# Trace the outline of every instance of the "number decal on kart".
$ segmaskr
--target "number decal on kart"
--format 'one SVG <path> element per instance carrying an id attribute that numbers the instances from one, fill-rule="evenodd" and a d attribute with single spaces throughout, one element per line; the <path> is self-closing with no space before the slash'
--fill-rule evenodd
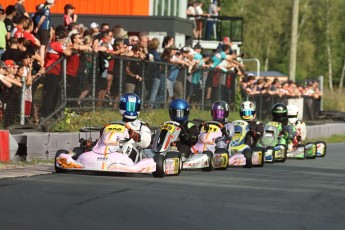
<path id="1" fill-rule="evenodd" d="M 205 127 L 203 127 L 204 132 L 217 132 L 219 129 L 219 127 L 215 125 L 209 125 L 208 128 L 208 130 L 205 130 Z"/>
<path id="2" fill-rule="evenodd" d="M 163 124 L 161 130 L 167 130 L 171 133 L 174 131 L 175 127 L 174 126 L 169 124 L 165 124 L 164 126 Z"/>
<path id="3" fill-rule="evenodd" d="M 125 126 L 117 124 L 114 124 L 106 126 L 104 132 L 121 132 L 121 133 L 125 131 Z"/>

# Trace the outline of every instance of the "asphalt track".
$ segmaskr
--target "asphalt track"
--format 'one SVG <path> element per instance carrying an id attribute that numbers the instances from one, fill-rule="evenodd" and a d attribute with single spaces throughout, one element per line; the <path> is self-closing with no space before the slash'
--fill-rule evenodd
<path id="1" fill-rule="evenodd" d="M 103 175 L 90 173 L 86 174 L 76 173 L 44 175 L 24 178 L 4 179 L 0 180 L 0 230 L 20 229 L 43 230 L 90 229 L 94 230 L 109 229 L 123 230 L 170 229 L 287 229 L 309 229 L 314 230 L 323 229 L 345 229 L 345 143 L 328 145 L 327 157 L 313 160 L 289 160 L 285 163 L 266 164 L 263 168 L 230 168 L 225 171 L 214 171 L 209 173 L 200 171 L 183 171 L 179 177 L 154 178 L 150 175 Z"/>

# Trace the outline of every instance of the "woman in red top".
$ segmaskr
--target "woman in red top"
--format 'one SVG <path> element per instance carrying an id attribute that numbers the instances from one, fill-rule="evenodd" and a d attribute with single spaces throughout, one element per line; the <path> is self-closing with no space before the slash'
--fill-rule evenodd
<path id="1" fill-rule="evenodd" d="M 64 7 L 64 24 L 67 29 L 67 27 L 68 25 L 73 22 L 77 22 L 77 16 L 78 15 L 74 14 L 74 11 L 75 7 L 71 4 L 66 4 Z"/>

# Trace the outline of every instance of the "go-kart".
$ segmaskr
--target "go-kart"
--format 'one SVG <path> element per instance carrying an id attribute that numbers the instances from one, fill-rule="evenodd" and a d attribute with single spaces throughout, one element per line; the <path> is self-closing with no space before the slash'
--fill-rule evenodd
<path id="1" fill-rule="evenodd" d="M 287 158 L 287 147 L 286 140 L 282 137 L 279 136 L 279 131 L 281 124 L 277 122 L 272 121 L 265 124 L 264 131 L 264 132 L 261 139 L 259 139 L 257 146 L 259 147 L 263 147 L 265 152 L 264 157 L 265 155 L 265 162 L 273 163 L 277 161 L 285 162 Z"/>
<path id="2" fill-rule="evenodd" d="M 178 141 L 180 133 L 182 129 L 178 122 L 168 121 L 163 123 L 160 128 L 156 132 L 153 139 L 152 146 L 152 150 L 154 155 L 152 156 L 156 163 L 157 170 L 153 174 L 158 177 L 163 177 L 166 175 L 180 175 L 182 168 L 182 158 L 181 153 L 177 151 L 176 145 L 176 141 Z"/>
<path id="3" fill-rule="evenodd" d="M 58 150 L 55 157 L 55 171 L 58 173 L 62 173 L 74 170 L 78 170 L 108 172 L 142 173 L 153 173 L 153 177 L 157 175 L 156 170 L 156 162 L 151 158 L 145 158 L 143 155 L 141 150 L 132 139 L 130 139 L 129 131 L 130 126 L 121 121 L 119 122 L 114 122 L 104 128 L 101 136 L 91 151 L 82 152 L 78 146 L 79 152 L 75 152 L 66 150 Z"/>
<path id="4" fill-rule="evenodd" d="M 231 148 L 229 161 L 229 165 L 234 166 L 242 166 L 247 168 L 251 168 L 253 166 L 257 166 L 261 167 L 265 164 L 264 151 L 264 147 L 255 147 L 252 149 L 245 143 L 245 139 L 247 134 L 249 130 L 249 126 L 248 122 L 241 120 L 236 120 L 231 123 L 233 123 L 235 129 L 235 133 L 230 143 Z"/>
<path id="5" fill-rule="evenodd" d="M 220 123 L 215 121 L 211 121 L 201 124 L 199 136 L 198 141 L 191 149 L 192 153 L 183 164 L 183 169 L 190 169 L 201 168 L 205 171 L 210 171 L 215 168 L 224 170 L 228 168 L 229 157 L 229 153 L 228 146 L 221 146 L 223 142 L 221 139 L 223 135 L 221 130 L 224 126 Z"/>
<path id="6" fill-rule="evenodd" d="M 316 157 L 316 144 L 312 143 L 303 144 L 301 134 L 300 128 L 295 126 L 296 125 L 288 125 L 288 131 L 293 138 L 293 139 L 288 141 L 287 156 L 288 158 L 301 159 L 307 159 L 305 158 L 315 159 Z"/>

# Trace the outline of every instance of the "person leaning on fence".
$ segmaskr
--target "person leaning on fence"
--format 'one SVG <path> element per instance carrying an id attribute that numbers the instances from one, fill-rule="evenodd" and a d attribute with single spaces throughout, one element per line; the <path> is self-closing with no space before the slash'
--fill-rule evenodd
<path id="1" fill-rule="evenodd" d="M 131 58 L 135 60 L 130 60 L 127 64 L 125 71 L 126 71 L 125 87 L 126 93 L 135 93 L 140 95 L 140 91 L 143 78 L 142 73 L 142 61 L 144 49 L 140 44 L 138 44 L 132 47 L 133 55 Z"/>
<path id="2" fill-rule="evenodd" d="M 68 48 L 64 45 L 68 36 L 64 30 L 57 30 L 55 35 L 55 39 L 49 43 L 47 54 L 45 60 L 45 69 L 49 68 L 47 71 L 43 80 L 43 89 L 41 113 L 41 117 L 45 118 L 54 112 L 55 108 L 57 104 L 60 93 L 61 69 L 61 62 L 56 63 L 63 55 L 67 56 L 71 56 L 73 52 L 72 48 Z"/>
<path id="3" fill-rule="evenodd" d="M 91 77 L 92 72 L 93 62 L 92 43 L 92 39 L 91 35 L 88 35 L 83 38 L 83 42 L 82 45 L 87 47 L 90 49 L 84 49 L 80 51 L 79 60 L 79 64 L 77 72 L 78 84 L 79 88 L 78 93 L 79 91 L 79 96 L 77 102 L 77 106 L 82 106 L 82 103 L 86 96 L 88 95 L 91 88 L 92 76 Z"/>
<path id="4" fill-rule="evenodd" d="M 13 85 L 10 87 L 6 88 L 4 92 L 3 103 L 5 105 L 4 116 L 4 122 L 3 120 L 4 127 L 9 127 L 7 126 L 13 125 L 19 120 L 20 108 L 20 99 L 22 83 L 21 82 L 21 76 L 17 76 L 18 68 L 19 66 L 12 60 L 7 60 L 3 62 L 7 68 L 6 69 L 5 79 L 6 81 L 11 83 Z"/>

